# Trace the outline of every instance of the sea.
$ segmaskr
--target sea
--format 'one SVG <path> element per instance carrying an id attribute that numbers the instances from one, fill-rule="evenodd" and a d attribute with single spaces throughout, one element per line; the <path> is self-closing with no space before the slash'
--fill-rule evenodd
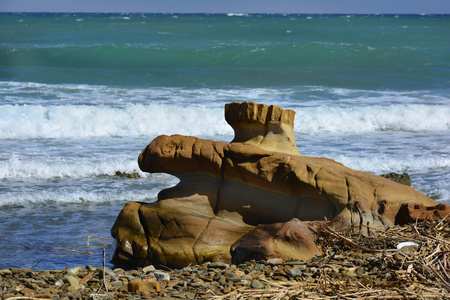
<path id="1" fill-rule="evenodd" d="M 379 175 L 392 172 L 409 174 L 414 188 L 441 203 L 450 204 L 450 15 L 198 14 L 99 14 L 1 13 L 0 18 L 0 269 L 15 267 L 48 270 L 87 265 L 102 266 L 104 249 L 107 267 L 111 243 L 110 230 L 123 206 L 130 201 L 154 202 L 160 190 L 176 185 L 178 178 L 165 174 L 148 174 L 140 171 L 137 164 L 138 154 L 158 135 L 180 134 L 228 142 L 234 138 L 233 129 L 224 121 L 224 104 L 234 101 L 252 101 L 294 110 L 296 143 L 302 155 L 332 158 L 351 168 Z M 116 176 L 117 172 L 139 173 L 140 178 L 132 179 Z"/>

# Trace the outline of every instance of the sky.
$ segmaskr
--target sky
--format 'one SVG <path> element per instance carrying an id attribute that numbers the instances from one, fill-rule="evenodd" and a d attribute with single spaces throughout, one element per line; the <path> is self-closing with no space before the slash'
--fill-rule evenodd
<path id="1" fill-rule="evenodd" d="M 115 12 L 124 13 L 129 12 L 146 13 L 340 13 L 349 14 L 353 13 L 374 14 L 380 13 L 405 14 L 411 13 L 442 14 L 450 14 L 450 0 L 0 0 L 0 12 Z"/>

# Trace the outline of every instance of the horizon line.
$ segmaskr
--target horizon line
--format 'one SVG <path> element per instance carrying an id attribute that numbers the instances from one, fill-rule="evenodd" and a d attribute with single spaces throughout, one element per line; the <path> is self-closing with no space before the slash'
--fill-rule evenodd
<path id="1" fill-rule="evenodd" d="M 351 12 L 347 13 L 335 12 L 324 12 L 326 13 L 312 12 L 289 13 L 275 12 L 271 13 L 267 12 L 242 13 L 232 12 L 99 12 L 93 11 L 89 12 L 79 11 L 16 11 L 0 11 L 0 14 L 149 14 L 188 15 L 194 15 L 198 14 L 209 15 L 230 15 L 235 16 L 258 15 L 450 15 L 450 13 L 404 13 L 406 12 L 398 13 L 394 13 L 390 12 L 384 13 L 359 13 Z"/>

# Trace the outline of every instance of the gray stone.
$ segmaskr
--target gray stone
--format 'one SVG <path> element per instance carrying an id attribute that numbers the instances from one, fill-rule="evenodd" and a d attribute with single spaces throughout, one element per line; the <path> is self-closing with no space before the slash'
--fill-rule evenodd
<path id="1" fill-rule="evenodd" d="M 223 272 L 223 275 L 228 276 L 226 277 L 232 278 L 236 277 L 236 274 L 230 271 L 227 270 Z"/>
<path id="2" fill-rule="evenodd" d="M 293 268 L 291 268 L 284 271 L 290 276 L 294 277 L 298 277 L 302 275 L 302 273 L 299 269 Z"/>
<path id="3" fill-rule="evenodd" d="M 90 272 L 96 271 L 98 269 L 96 268 L 91 265 L 87 265 L 86 267 L 86 271 L 87 270 Z"/>
<path id="4" fill-rule="evenodd" d="M 272 258 L 268 259 L 266 263 L 271 265 L 275 265 L 283 263 L 283 259 L 279 258 Z"/>
<path id="5" fill-rule="evenodd" d="M 158 270 L 157 270 L 153 272 L 153 274 L 159 282 L 160 281 L 170 281 L 170 275 L 168 273 Z"/>
<path id="6" fill-rule="evenodd" d="M 222 262 L 213 262 L 209 264 L 208 263 L 208 268 L 213 268 L 226 269 L 230 268 L 230 265 Z"/>
<path id="7" fill-rule="evenodd" d="M 123 286 L 123 282 L 120 280 L 115 281 L 111 282 L 111 286 L 114 287 L 119 287 Z"/>
<path id="8" fill-rule="evenodd" d="M 226 285 L 227 281 L 225 276 L 220 276 L 219 281 L 218 279 L 219 284 L 223 286 Z"/>
<path id="9" fill-rule="evenodd" d="M 264 289 L 264 284 L 263 284 L 257 279 L 253 279 L 251 283 L 251 287 L 255 289 Z"/>

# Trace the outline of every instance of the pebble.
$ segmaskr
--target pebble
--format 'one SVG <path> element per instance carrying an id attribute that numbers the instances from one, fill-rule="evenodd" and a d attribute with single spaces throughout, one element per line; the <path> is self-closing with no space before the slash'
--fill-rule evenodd
<path id="1" fill-rule="evenodd" d="M 263 290 L 268 286 L 273 289 L 265 280 L 287 284 L 299 282 L 307 287 L 311 284 L 319 282 L 324 275 L 331 282 L 350 282 L 361 281 L 366 287 L 372 283 L 389 282 L 396 284 L 399 278 L 395 271 L 387 270 L 381 266 L 379 257 L 368 255 L 350 259 L 352 252 L 345 254 L 346 259 L 339 258 L 340 253 L 331 258 L 324 259 L 318 258 L 308 262 L 286 261 L 275 259 L 270 259 L 265 262 L 252 261 L 237 265 L 233 265 L 221 262 L 206 263 L 202 265 L 192 265 L 176 270 L 160 270 L 151 265 L 141 268 L 126 270 L 119 268 L 110 269 L 105 267 L 105 276 L 103 280 L 103 268 L 90 266 L 73 268 L 66 271 L 33 271 L 29 269 L 0 269 L 0 300 L 15 297 L 43 297 L 54 300 L 87 299 L 94 299 L 99 292 L 103 295 L 100 299 L 190 299 L 207 299 L 213 295 L 222 296 L 226 294 L 235 295 L 239 291 L 247 289 Z M 104 280 L 108 288 L 108 294 L 104 286 Z"/>
<path id="2" fill-rule="evenodd" d="M 394 259 L 397 261 L 402 261 L 413 256 L 417 251 L 418 250 L 418 246 L 416 245 L 408 245 L 410 246 L 405 246 L 397 250 L 395 254 L 394 255 Z"/>
<path id="3" fill-rule="evenodd" d="M 144 273 L 148 273 L 156 271 L 155 267 L 152 265 L 151 265 L 144 267 L 143 270 Z"/>
<path id="4" fill-rule="evenodd" d="M 1 269 L 0 272 L 0 276 L 8 276 L 12 275 L 12 271 L 8 269 Z"/>
<path id="5" fill-rule="evenodd" d="M 294 277 L 298 277 L 302 275 L 302 272 L 299 270 L 295 268 L 289 268 L 291 269 L 287 269 L 286 272 L 288 275 Z M 312 270 L 311 271 L 312 273 Z"/>
<path id="6" fill-rule="evenodd" d="M 79 267 L 72 268 L 67 270 L 67 274 L 69 275 L 78 276 L 81 272 L 83 269 L 82 267 L 78 266 Z"/>
<path id="7" fill-rule="evenodd" d="M 284 263 L 282 262 L 284 261 L 280 258 L 270 258 L 272 259 L 268 259 L 266 263 L 270 265 L 275 265 Z"/>
<path id="8" fill-rule="evenodd" d="M 160 281 L 170 281 L 170 275 L 167 273 L 163 271 L 162 271 L 157 270 L 153 272 L 153 274 L 159 282 Z"/>
<path id="9" fill-rule="evenodd" d="M 251 287 L 255 289 L 264 289 L 265 286 L 257 279 L 253 279 L 251 283 Z"/>
<path id="10" fill-rule="evenodd" d="M 213 268 L 226 269 L 230 268 L 230 265 L 222 262 L 213 262 L 209 264 L 208 263 L 208 268 Z"/>

